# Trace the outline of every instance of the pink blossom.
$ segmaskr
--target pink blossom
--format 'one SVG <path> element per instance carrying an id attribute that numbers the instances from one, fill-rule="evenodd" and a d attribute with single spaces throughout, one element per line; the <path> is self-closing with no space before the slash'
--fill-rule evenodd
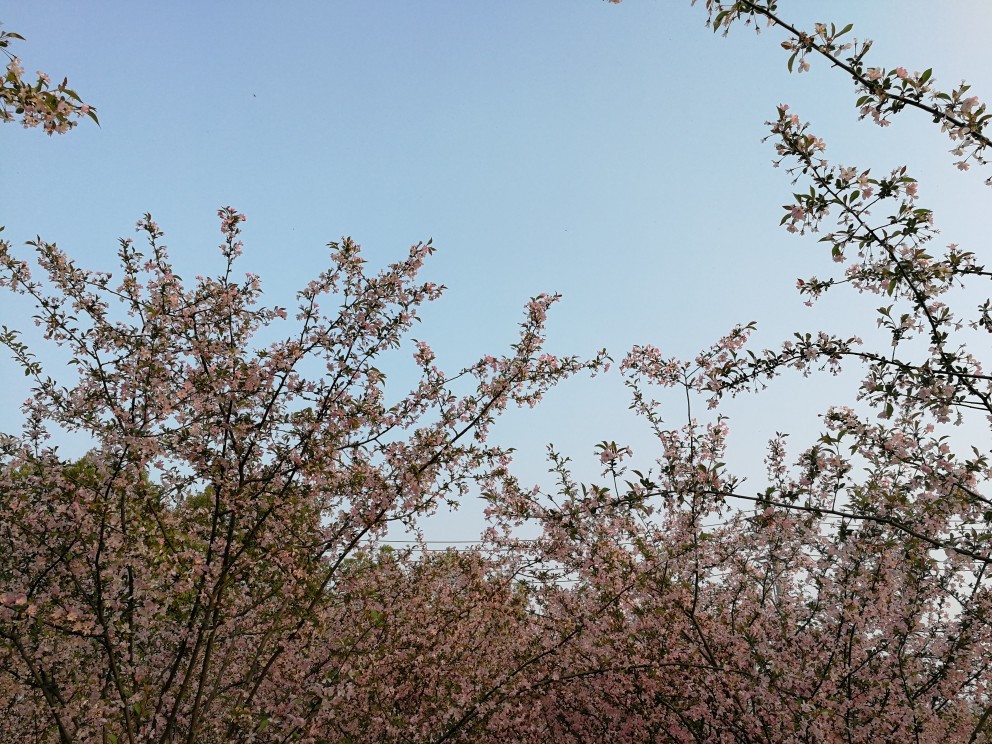
<path id="1" fill-rule="evenodd" d="M 960 102 L 960 107 L 963 114 L 970 115 L 979 105 L 979 99 L 975 96 L 971 96 L 971 97 L 964 99 Z"/>

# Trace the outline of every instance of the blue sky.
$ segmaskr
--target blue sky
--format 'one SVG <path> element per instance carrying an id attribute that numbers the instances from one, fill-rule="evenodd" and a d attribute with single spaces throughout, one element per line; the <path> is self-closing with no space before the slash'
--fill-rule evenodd
<path id="1" fill-rule="evenodd" d="M 18 49 L 26 68 L 63 76 L 100 112 L 101 128 L 85 124 L 61 139 L 9 126 L 3 131 L 0 221 L 15 246 L 40 234 L 92 268 L 113 270 L 117 242 L 146 210 L 160 223 L 180 274 L 190 277 L 219 269 L 217 207 L 231 205 L 247 214 L 243 270 L 261 273 L 270 304 L 292 305 L 293 292 L 326 265 L 326 242 L 351 234 L 374 266 L 396 259 L 412 243 L 432 237 L 439 249 L 426 274 L 450 288 L 416 331 L 452 369 L 508 347 L 527 298 L 544 290 L 565 295 L 551 318 L 549 345 L 553 352 L 589 354 L 606 345 L 618 359 L 633 344 L 653 343 L 668 353 L 690 355 L 741 322 L 759 321 L 758 344 L 772 345 L 798 329 L 867 334 L 874 323 L 863 306 L 840 297 L 807 310 L 793 289 L 796 277 L 829 272 L 829 259 L 811 239 L 789 236 L 776 225 L 791 190 L 786 174 L 771 167 L 772 147 L 761 140 L 778 103 L 787 102 L 827 140 L 829 159 L 881 170 L 906 163 L 921 180 L 921 205 L 934 207 L 948 241 L 980 248 L 989 232 L 980 174 L 957 174 L 942 138 L 924 117 L 906 113 L 886 131 L 857 120 L 850 84 L 817 60 L 805 75 L 788 75 L 779 32 L 736 31 L 726 40 L 704 29 L 705 10 L 677 0 L 627 0 L 619 7 L 596 0 L 374 0 L 326 2 L 73 2 L 48 0 L 7 6 L 4 25 L 28 38 Z M 873 60 L 884 67 L 931 68 L 945 87 L 965 77 L 984 101 L 992 90 L 992 57 L 985 38 L 992 7 L 982 1 L 781 2 L 781 15 L 806 28 L 816 21 L 855 22 L 855 34 L 874 38 Z M 518 471 L 528 480 L 542 479 L 544 444 L 554 442 L 577 461 L 580 475 L 595 474 L 592 446 L 605 438 L 632 443 L 643 464 L 652 456 L 646 428 L 630 417 L 618 376 L 563 384 L 539 409 L 508 415 L 495 436 L 518 447 Z M 766 395 L 736 401 L 729 409 L 735 440 L 730 461 L 746 472 L 759 473 L 763 441 L 776 430 L 809 432 L 827 404 L 851 402 L 853 382 L 784 380 Z M 0 404 L 11 413 L 28 390 L 7 362 L 0 362 Z M 16 324 L 21 308 L 3 299 L 3 322 Z"/>

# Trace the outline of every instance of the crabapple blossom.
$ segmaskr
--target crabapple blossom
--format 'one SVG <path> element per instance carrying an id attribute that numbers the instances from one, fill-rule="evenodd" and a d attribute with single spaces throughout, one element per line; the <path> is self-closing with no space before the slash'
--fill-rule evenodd
<path id="1" fill-rule="evenodd" d="M 992 277 L 976 255 L 954 243 L 938 247 L 935 220 L 907 169 L 842 165 L 824 159 L 826 144 L 798 114 L 781 104 L 768 124 L 777 162 L 800 185 L 780 220 L 790 233 L 817 233 L 832 262 L 795 286 L 809 306 L 828 292 L 868 293 L 883 305 L 844 333 L 801 329 L 773 348 L 754 347 L 755 322 L 740 323 L 696 354 L 682 359 L 651 343 L 634 347 L 618 365 L 636 412 L 656 436 L 655 459 L 639 466 L 630 447 L 612 440 L 597 444 L 602 483 L 576 483 L 566 456 L 549 446 L 550 485 L 530 488 L 514 478 L 512 452 L 487 438 L 497 416 L 511 405 L 531 406 L 573 373 L 606 370 L 606 352 L 586 360 L 545 350 L 545 320 L 558 295 L 539 295 L 527 301 L 515 344 L 454 372 L 445 371 L 431 345 L 408 337 L 423 305 L 440 299 L 444 287 L 418 278 L 434 247 L 420 242 L 385 268 L 373 272 L 350 237 L 330 244 L 329 267 L 297 292 L 294 311 L 264 302 L 261 278 L 237 273 L 245 216 L 231 207 L 220 208 L 220 270 L 187 283 L 175 272 L 159 225 L 147 213 L 120 243 L 118 276 L 83 269 L 58 245 L 35 239 L 33 264 L 0 240 L 0 288 L 32 300 L 43 339 L 72 353 L 71 376 L 56 381 L 13 329 L 3 326 L 0 341 L 33 384 L 19 433 L 0 433 L 0 737 L 3 741 L 200 742 L 377 741 L 992 742 L 992 471 L 988 449 L 992 386 L 987 357 L 992 308 L 970 300 Z M 967 166 L 983 164 L 985 108 L 966 88 L 936 92 L 930 74 L 863 64 L 869 44 L 843 41 L 852 28 L 820 23 L 804 33 L 781 18 L 773 0 L 706 1 L 713 30 L 762 21 L 786 32 L 790 69 L 819 54 L 855 81 L 860 111 L 883 125 L 902 111 L 920 109 L 940 122 Z M 768 442 L 761 483 L 748 482 L 729 467 L 729 397 L 766 390 L 787 373 L 815 379 L 845 371 L 861 375 L 858 398 L 822 409 L 819 436 L 803 444 L 780 432 Z M 486 502 L 486 530 L 471 548 L 436 550 L 418 532 L 423 519 L 473 495 Z M 386 386 L 380 359 L 399 348 L 412 354 L 417 378 L 404 392 Z M 93 442 L 86 457 L 67 462 L 49 440 L 56 427 Z M 683 392 L 685 404 L 673 413 L 652 397 L 657 387 Z M 51 133 L 88 107 L 54 104 Z M 11 56 L 5 86 L 16 91 L 24 67 Z M 399 550 L 385 540 L 394 526 L 412 536 Z M 883 333 L 879 344 L 861 326 Z"/>
<path id="2" fill-rule="evenodd" d="M 526 602 L 492 560 L 413 561 L 409 554 L 392 559 L 379 543 L 393 523 L 415 528 L 417 520 L 464 496 L 475 482 L 505 490 L 509 453 L 485 442 L 493 419 L 509 405 L 532 405 L 564 377 L 603 366 L 603 357 L 583 360 L 543 352 L 543 326 L 555 296 L 539 296 L 528 302 L 518 341 L 507 355 L 491 356 L 451 376 L 436 368 L 426 343 L 416 350 L 423 377 L 408 393 L 388 400 L 377 359 L 402 342 L 423 304 L 440 298 L 441 288 L 416 276 L 434 249 L 429 243 L 413 245 L 405 258 L 374 274 L 367 271 L 358 245 L 349 239 L 330 244 L 332 265 L 298 293 L 295 328 L 280 341 L 256 348 L 252 341 L 261 330 L 287 322 L 285 308 L 264 306 L 257 276 L 236 277 L 244 215 L 228 206 L 220 210 L 222 272 L 185 285 L 170 263 L 161 228 L 148 214 L 136 224 L 148 247 L 140 252 L 131 238 L 120 240 L 121 277 L 86 271 L 54 244 L 33 241 L 42 280 L 0 243 L 1 286 L 34 300 L 46 340 L 71 350 L 79 378 L 65 386 L 53 384 L 9 329 L 1 338 L 35 384 L 22 436 L 4 434 L 0 586 L 3 618 L 0 659 L 14 677 L 0 681 L 0 699 L 22 711 L 5 725 L 9 737 L 39 731 L 72 742 L 98 739 L 229 741 L 247 737 L 312 737 L 316 731 L 352 732 L 354 706 L 381 693 L 352 680 L 423 663 L 436 669 L 438 690 L 428 690 L 423 672 L 409 678 L 411 702 L 427 693 L 434 702 L 403 722 L 370 713 L 354 731 L 376 731 L 375 739 L 418 733 L 429 739 L 479 701 L 479 691 L 544 647 L 534 628 L 517 630 Z M 486 623 L 514 632 L 513 642 L 460 693 L 442 690 L 449 670 L 474 634 L 493 636 Z M 66 464 L 46 441 L 50 425 L 88 437 L 96 444 L 83 461 Z M 413 632 L 424 633 L 426 612 L 450 645 L 413 658 L 399 651 Z M 479 625 L 469 624 L 449 600 L 454 591 Z M 393 671 L 387 674 L 394 700 L 408 695 Z M 451 385 L 458 378 L 475 381 L 468 391 L 456 396 Z M 424 576 L 422 599 L 408 602 L 416 577 Z M 456 620 L 468 636 L 441 630 Z"/>
<path id="3" fill-rule="evenodd" d="M 12 122 L 18 115 L 25 129 L 40 126 L 48 135 L 64 134 L 78 123 L 74 120 L 86 115 L 98 124 L 95 109 L 81 100 L 76 92 L 69 88 L 67 78 L 52 90 L 50 76 L 40 71 L 36 74 L 37 79 L 34 85 L 23 79 L 24 68 L 19 57 L 13 55 L 9 50 L 12 41 L 25 39 L 17 33 L 0 30 L 0 50 L 7 56 L 8 62 L 4 73 L 0 80 L 0 122 Z"/>

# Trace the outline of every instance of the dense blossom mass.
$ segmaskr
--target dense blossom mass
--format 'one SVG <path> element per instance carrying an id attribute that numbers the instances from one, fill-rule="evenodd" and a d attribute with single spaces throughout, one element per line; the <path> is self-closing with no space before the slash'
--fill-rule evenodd
<path id="1" fill-rule="evenodd" d="M 545 317 L 557 296 L 530 299 L 513 346 L 454 373 L 444 372 L 428 343 L 407 339 L 422 305 L 439 299 L 444 288 L 417 278 L 434 247 L 419 242 L 400 260 L 374 273 L 351 238 L 330 244 L 330 267 L 298 292 L 294 308 L 264 305 L 260 277 L 237 273 L 246 217 L 232 208 L 220 209 L 220 272 L 187 282 L 174 272 L 160 226 L 147 214 L 137 224 L 139 240 L 121 239 L 119 276 L 84 270 L 56 245 L 36 239 L 32 264 L 0 241 L 0 287 L 33 300 L 44 339 L 71 352 L 71 379 L 53 379 L 14 329 L 3 326 L 1 340 L 33 384 L 19 433 L 0 433 L 0 742 L 357 742 L 361 741 L 992 742 L 992 497 L 988 433 L 992 418 L 992 374 L 984 367 L 992 303 L 974 299 L 992 277 L 978 256 L 954 244 L 942 247 L 916 181 L 903 166 L 884 172 L 825 160 L 826 144 L 789 106 L 779 103 L 768 126 L 777 161 L 798 184 L 780 224 L 796 235 L 816 234 L 831 256 L 831 273 L 797 280 L 798 292 L 811 305 L 827 292 L 869 293 L 882 304 L 865 326 L 843 335 L 801 330 L 775 348 L 752 348 L 753 323 L 737 326 L 691 359 L 672 357 L 647 342 L 624 355 L 619 366 L 638 412 L 658 438 L 653 463 L 614 440 L 597 445 L 601 483 L 576 484 L 566 456 L 548 451 L 554 487 L 528 490 L 513 478 L 510 450 L 486 442 L 493 421 L 510 405 L 535 405 L 550 388 L 575 373 L 606 371 L 608 357 L 557 357 L 544 351 Z M 986 107 L 963 86 L 939 91 L 931 73 L 867 65 L 868 42 L 846 44 L 849 27 L 820 24 L 804 33 L 780 18 L 774 0 L 705 3 L 714 31 L 759 21 L 784 31 L 789 68 L 803 72 L 818 54 L 854 81 L 860 113 L 882 125 L 904 110 L 923 110 L 951 138 L 959 169 L 984 164 Z M 728 396 L 764 389 L 789 370 L 811 377 L 848 370 L 862 375 L 859 399 L 823 411 L 821 434 L 803 447 L 781 434 L 768 443 L 764 485 L 755 491 L 724 465 L 730 423 L 720 410 Z M 418 520 L 472 495 L 486 500 L 488 527 L 473 551 L 393 550 L 382 541 L 391 526 L 403 525 L 416 540 Z M 26 88 L 19 59 L 11 57 L 2 98 L 31 124 L 62 134 L 85 108 L 48 99 L 47 77 Z M 376 365 L 396 351 L 411 354 L 418 381 L 399 396 Z M 57 428 L 93 443 L 84 459 L 66 462 L 48 440 Z M 654 389 L 683 389 L 688 411 L 661 411 Z M 880 349 L 862 340 L 879 327 L 885 335 Z"/>

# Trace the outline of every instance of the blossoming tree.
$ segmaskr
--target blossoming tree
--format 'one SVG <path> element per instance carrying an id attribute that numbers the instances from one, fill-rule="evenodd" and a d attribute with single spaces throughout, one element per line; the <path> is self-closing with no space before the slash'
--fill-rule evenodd
<path id="1" fill-rule="evenodd" d="M 218 276 L 185 282 L 170 264 L 160 228 L 148 215 L 137 224 L 146 248 L 121 240 L 119 277 L 83 270 L 53 244 L 32 242 L 42 281 L 2 243 L 2 287 L 32 298 L 46 339 L 72 351 L 75 380 L 55 381 L 12 329 L 1 337 L 34 385 L 22 432 L 0 441 L 0 700 L 3 740 L 112 741 L 971 741 L 992 741 L 992 594 L 989 583 L 992 500 L 987 439 L 992 381 L 980 357 L 992 329 L 989 300 L 968 306 L 991 276 L 975 255 L 954 245 L 937 250 L 931 212 L 920 204 L 917 183 L 902 166 L 883 174 L 824 160 L 825 143 L 787 106 L 779 105 L 769 127 L 780 161 L 801 185 L 781 221 L 792 233 L 820 232 L 838 272 L 797 282 L 811 304 L 826 292 L 857 291 L 881 298 L 875 321 L 890 339 L 882 350 L 851 336 L 801 331 L 776 349 L 750 350 L 751 325 L 737 327 L 689 361 L 665 356 L 654 346 L 635 347 L 621 363 L 636 408 L 656 433 L 660 455 L 650 469 L 632 470 L 632 450 L 612 441 L 599 445 L 603 483 L 577 485 L 564 456 L 550 452 L 557 488 L 532 492 L 513 480 L 508 451 L 485 443 L 489 426 L 506 405 L 530 404 L 567 375 L 603 367 L 606 359 L 555 358 L 542 351 L 545 314 L 555 297 L 532 299 L 513 349 L 447 376 L 424 343 L 414 347 L 420 381 L 402 396 L 389 397 L 377 360 L 402 343 L 423 304 L 438 298 L 442 288 L 416 279 L 432 246 L 421 244 L 379 273 L 368 272 L 353 240 L 332 244 L 331 267 L 299 292 L 295 310 L 263 305 L 259 277 L 236 275 L 244 215 L 220 209 L 222 266 Z M 965 86 L 940 91 L 931 73 L 867 65 L 868 43 L 848 44 L 849 25 L 799 30 L 781 18 L 774 0 L 705 3 L 713 30 L 764 22 L 784 31 L 789 68 L 804 71 L 817 55 L 854 81 L 860 113 L 881 125 L 903 111 L 922 110 L 952 139 L 959 169 L 983 163 L 989 114 Z M 719 409 L 728 396 L 763 388 L 788 369 L 815 376 L 845 367 L 862 374 L 860 400 L 825 411 L 819 439 L 790 457 L 785 435 L 769 442 L 765 487 L 749 492 L 724 463 L 729 424 Z M 379 542 L 392 523 L 415 530 L 418 519 L 471 491 L 488 499 L 490 524 L 478 551 L 431 554 L 383 549 Z M 665 423 L 651 386 L 679 387 L 696 412 L 680 427 Z M 53 425 L 93 441 L 85 459 L 67 463 L 47 441 Z M 254 341 L 285 324 L 293 329 L 275 344 Z M 538 538 L 518 539 L 524 521 L 538 526 Z"/>
<path id="2" fill-rule="evenodd" d="M 626 470 L 629 450 L 610 442 L 600 446 L 607 484 L 577 488 L 557 454 L 558 492 L 542 499 L 522 495 L 515 509 L 545 524 L 542 550 L 576 582 L 571 592 L 615 602 L 615 616 L 575 644 L 581 659 L 613 660 L 613 669 L 557 689 L 546 705 L 548 724 L 559 738 L 700 741 L 988 741 L 991 737 L 992 594 L 987 575 L 992 557 L 992 500 L 988 454 L 992 383 L 978 351 L 988 348 L 989 300 L 971 303 L 992 276 L 974 254 L 954 245 L 936 248 L 932 213 L 918 203 L 918 185 L 903 166 L 878 176 L 869 169 L 832 164 L 823 158 L 825 143 L 784 104 L 769 125 L 780 162 L 800 185 L 781 222 L 792 233 L 819 231 L 839 270 L 835 277 L 799 279 L 798 288 L 811 304 L 827 291 L 871 292 L 882 299 L 875 320 L 891 341 L 877 350 L 853 336 L 801 331 L 776 350 L 750 350 L 751 325 L 738 327 L 693 359 L 666 358 L 655 346 L 637 347 L 622 361 L 635 406 L 657 433 L 661 456 L 649 472 Z M 869 42 L 847 43 L 851 27 L 822 24 L 802 32 L 780 18 L 776 2 L 706 2 L 713 31 L 759 23 L 785 30 L 789 68 L 803 72 L 818 55 L 854 81 L 860 113 L 882 126 L 901 111 L 917 109 L 931 116 L 952 141 L 959 170 L 985 163 L 987 108 L 962 85 L 947 91 L 937 88 L 932 73 L 868 65 Z M 728 396 L 765 387 L 790 368 L 811 376 L 843 367 L 862 369 L 860 400 L 824 411 L 822 435 L 790 464 L 784 435 L 769 443 L 766 487 L 749 493 L 723 463 L 728 426 L 719 409 Z M 654 384 L 706 398 L 711 415 L 672 429 L 649 394 Z"/>
<path id="3" fill-rule="evenodd" d="M 535 644 L 520 636 L 462 683 L 468 691 L 452 689 L 444 672 L 479 641 L 472 633 L 506 634 L 526 618 L 526 600 L 495 567 L 477 559 L 414 561 L 411 553 L 379 555 L 376 545 L 392 524 L 415 530 L 417 520 L 465 494 L 475 480 L 494 488 L 507 476 L 508 451 L 485 444 L 490 423 L 508 404 L 535 404 L 549 387 L 575 372 L 600 368 L 604 359 L 557 358 L 541 351 L 546 312 L 557 298 L 543 295 L 528 302 L 518 341 L 506 355 L 488 357 L 452 376 L 439 369 L 427 344 L 417 344 L 414 356 L 421 380 L 404 395 L 388 397 L 378 359 L 401 344 L 423 304 L 438 299 L 444 287 L 416 280 L 433 247 L 422 243 L 382 271 L 368 273 L 356 242 L 331 243 L 331 267 L 298 292 L 296 310 L 262 305 L 260 278 L 235 273 L 245 216 L 228 207 L 220 211 L 222 272 L 187 283 L 173 271 L 159 226 L 147 214 L 137 225 L 146 247 L 121 239 L 119 277 L 82 269 L 54 244 L 35 241 L 36 270 L 0 242 L 1 287 L 33 299 L 45 339 L 71 351 L 76 379 L 65 384 L 50 377 L 13 328 L 0 337 L 34 385 L 22 433 L 0 439 L 4 476 L 0 492 L 0 696 L 5 740 L 118 741 L 226 741 L 247 737 L 310 737 L 319 726 L 325 739 L 437 731 L 505 667 L 528 659 Z M 45 94 L 45 79 L 30 89 L 19 83 L 20 65 L 13 58 L 4 99 L 23 109 L 25 126 L 43 122 L 50 133 L 64 133 L 74 112 Z M 84 460 L 67 464 L 47 442 L 53 425 L 93 443 Z M 411 638 L 439 638 L 450 644 L 409 660 Z M 282 341 L 255 346 L 254 337 L 281 324 L 293 325 Z M 402 683 L 401 665 L 417 662 L 421 672 Z M 434 666 L 437 685 L 425 688 L 424 663 Z"/>

